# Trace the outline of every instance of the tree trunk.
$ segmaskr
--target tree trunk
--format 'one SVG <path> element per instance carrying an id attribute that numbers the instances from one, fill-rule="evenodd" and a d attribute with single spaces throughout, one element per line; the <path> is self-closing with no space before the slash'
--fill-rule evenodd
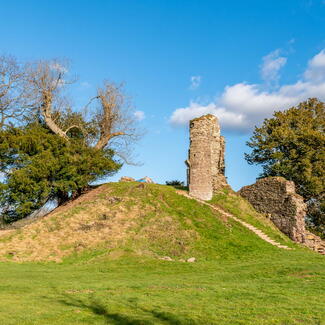
<path id="1" fill-rule="evenodd" d="M 67 192 L 59 191 L 57 195 L 57 198 L 58 206 L 62 205 L 68 201 L 69 199 L 69 194 Z"/>
<path id="2" fill-rule="evenodd" d="M 68 137 L 65 132 L 61 130 L 51 118 L 45 115 L 44 117 L 46 125 L 49 127 L 52 132 L 65 139 L 66 140 L 68 140 Z"/>

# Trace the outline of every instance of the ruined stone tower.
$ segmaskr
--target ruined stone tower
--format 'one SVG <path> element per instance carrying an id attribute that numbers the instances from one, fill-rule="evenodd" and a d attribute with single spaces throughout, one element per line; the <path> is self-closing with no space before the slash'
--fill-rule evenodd
<path id="1" fill-rule="evenodd" d="M 227 185 L 226 179 L 224 175 L 225 170 L 224 159 L 225 142 L 223 136 L 220 136 L 220 128 L 218 120 L 215 116 L 209 114 L 192 120 L 190 122 L 190 143 L 189 156 L 186 162 L 188 167 L 187 174 L 189 190 L 190 195 L 203 200 L 209 200 L 212 198 L 213 192 Z"/>

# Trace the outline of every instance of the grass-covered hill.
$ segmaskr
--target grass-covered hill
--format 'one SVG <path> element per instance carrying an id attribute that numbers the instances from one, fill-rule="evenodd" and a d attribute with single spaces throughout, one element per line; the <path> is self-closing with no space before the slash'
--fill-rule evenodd
<path id="1" fill-rule="evenodd" d="M 325 299 L 324 295 L 325 269 L 324 257 L 293 243 L 282 234 L 265 218 L 254 211 L 248 203 L 229 190 L 221 191 L 210 203 L 221 207 L 237 217 L 261 230 L 271 238 L 293 249 L 287 250 L 278 248 L 264 241 L 240 223 L 209 207 L 179 194 L 174 188 L 160 185 L 132 183 L 111 183 L 99 187 L 42 218 L 19 229 L 0 232 L 0 324 L 32 325 L 37 324 L 178 324 L 323 324 L 325 319 Z M 190 257 L 196 257 L 196 263 L 182 262 Z M 160 260 L 167 255 L 174 261 Z"/>
<path id="2" fill-rule="evenodd" d="M 132 183 L 110 183 L 99 187 L 70 203 L 57 209 L 49 215 L 20 229 L 4 233 L 0 238 L 0 258 L 18 261 L 60 261 L 69 256 L 85 251 L 108 255 L 114 258 L 127 254 L 157 258 L 167 256 L 178 260 L 193 257 L 199 260 L 212 260 L 228 258 L 244 258 L 264 251 L 266 254 L 278 249 L 265 242 L 243 226 L 208 207 L 194 200 L 179 195 L 174 188 L 160 185 Z M 231 191 L 224 191 L 217 195 L 212 202 L 228 208 L 237 216 L 262 230 L 272 238 L 293 247 L 296 247 L 265 218 L 254 211 L 246 202 Z"/>

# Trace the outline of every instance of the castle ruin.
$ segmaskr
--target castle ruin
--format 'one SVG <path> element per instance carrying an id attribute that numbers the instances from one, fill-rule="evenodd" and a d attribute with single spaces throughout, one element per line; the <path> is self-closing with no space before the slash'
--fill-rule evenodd
<path id="1" fill-rule="evenodd" d="M 295 190 L 295 184 L 291 181 L 289 181 L 282 177 L 265 177 L 267 178 L 260 179 L 254 184 L 243 187 L 238 193 L 248 201 L 259 212 L 267 215 L 277 228 L 294 241 L 302 244 L 321 254 L 325 255 L 325 242 L 319 237 L 310 232 L 305 229 L 305 219 L 307 210 L 307 206 L 304 202 L 304 198 L 297 194 Z"/>
<path id="2" fill-rule="evenodd" d="M 189 188 L 189 194 L 192 196 L 202 200 L 210 200 L 212 197 L 214 192 L 227 185 L 225 174 L 225 164 L 224 160 L 225 144 L 225 140 L 220 134 L 220 128 L 218 120 L 214 115 L 208 114 L 191 120 L 189 124 L 190 130 L 190 146 L 188 160 L 186 160 L 187 170 L 187 181 Z"/>
<path id="3" fill-rule="evenodd" d="M 239 194 L 252 204 L 252 205 L 259 213 L 267 214 L 273 223 L 284 233 L 294 241 L 302 243 L 304 242 L 305 228 L 305 218 L 307 207 L 302 197 L 295 192 L 295 184 L 291 181 L 289 181 L 282 177 L 265 177 L 267 178 L 258 179 L 256 183 L 251 185 L 245 186 L 239 190 Z"/>
<path id="4" fill-rule="evenodd" d="M 238 193 L 253 205 L 253 207 L 259 212 L 267 215 L 277 228 L 294 241 L 303 244 L 321 254 L 325 254 L 325 242 L 319 237 L 306 230 L 305 227 L 306 205 L 302 197 L 295 192 L 295 186 L 293 182 L 280 177 L 269 177 L 258 180 L 255 184 L 243 187 Z M 185 162 L 187 166 L 187 181 L 190 196 L 202 200 L 210 200 L 215 192 L 224 187 L 229 187 L 225 175 L 225 163 L 224 159 L 225 149 L 225 140 L 220 134 L 220 128 L 218 120 L 214 115 L 209 114 L 194 119 L 189 122 L 190 136 L 190 146 L 187 160 Z"/>

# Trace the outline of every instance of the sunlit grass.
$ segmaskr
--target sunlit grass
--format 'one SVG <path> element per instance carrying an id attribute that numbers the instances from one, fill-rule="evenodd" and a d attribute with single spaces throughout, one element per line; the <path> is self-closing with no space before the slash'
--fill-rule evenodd
<path id="1" fill-rule="evenodd" d="M 172 187 L 157 185 L 140 186 L 136 183 L 106 184 L 99 195 L 72 208 L 43 219 L 40 224 L 18 231 L 6 238 L 2 238 L 2 245 L 9 245 L 12 250 L 16 241 L 25 240 L 28 245 L 40 238 L 48 238 L 44 245 L 54 245 L 62 256 L 62 263 L 48 262 L 12 262 L 13 255 L 5 255 L 8 261 L 0 263 L 0 323 L 5 325 L 60 324 L 255 324 L 323 324 L 325 316 L 325 266 L 324 257 L 290 242 L 287 238 L 239 197 L 227 191 L 221 192 L 211 201 L 234 213 L 238 217 L 259 227 L 273 238 L 293 247 L 290 251 L 280 249 L 265 242 L 253 233 L 231 219 L 226 220 L 209 207 L 177 194 Z M 102 227 L 91 238 L 83 235 L 90 234 L 89 221 L 103 223 L 117 219 L 115 212 L 127 214 L 133 221 L 132 227 L 125 230 L 125 237 L 119 246 L 113 247 L 110 238 L 105 238 L 94 246 L 90 242 L 81 251 L 79 244 L 101 235 Z M 63 229 L 67 237 L 79 239 L 71 242 L 55 235 Z M 109 205 L 107 197 L 117 197 L 123 199 Z M 180 262 L 188 257 L 196 257 L 196 263 Z M 32 251 L 24 249 L 22 257 L 27 260 Z M 161 261 L 159 257 L 168 255 L 174 261 Z M 78 224 L 80 217 L 87 222 L 82 229 Z M 86 215 L 87 211 L 91 211 L 91 215 Z"/>
<path id="2" fill-rule="evenodd" d="M 270 255 L 261 255 L 253 259 L 241 260 L 188 263 L 162 261 L 136 257 L 126 257 L 113 261 L 108 259 L 103 255 L 98 256 L 87 254 L 61 264 L 29 264 L 0 263 L 1 283 L 0 299 L 1 303 L 0 324 L 150 324 L 322 324 L 325 314 L 324 283 L 325 279 L 323 258 L 313 253 L 279 251 Z"/>

